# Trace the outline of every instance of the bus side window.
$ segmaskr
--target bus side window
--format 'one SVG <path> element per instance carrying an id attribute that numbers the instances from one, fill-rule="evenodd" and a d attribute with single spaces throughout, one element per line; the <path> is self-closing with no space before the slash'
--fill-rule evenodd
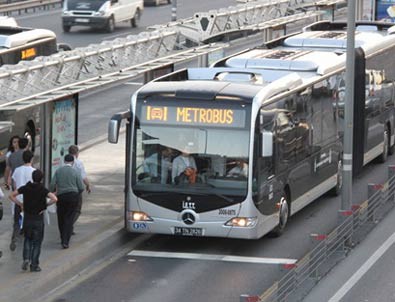
<path id="1" fill-rule="evenodd" d="M 295 161 L 295 157 L 296 143 L 295 145 L 296 130 L 294 126 L 293 115 L 289 112 L 284 111 L 280 111 L 277 113 L 275 126 L 276 130 L 275 132 L 276 140 L 275 144 L 278 149 L 276 154 L 278 158 L 279 169 L 281 170 L 286 169 L 288 165 L 292 165 Z"/>
<path id="2" fill-rule="evenodd" d="M 274 166 L 273 159 L 275 155 L 276 150 L 274 148 L 272 157 L 264 158 L 260 157 L 262 147 L 262 143 L 260 140 L 260 133 L 264 131 L 271 132 L 274 134 L 275 126 L 275 118 L 273 113 L 268 114 L 264 111 L 261 111 L 261 115 L 257 125 L 256 133 L 257 133 L 256 138 L 259 143 L 257 145 L 256 155 L 259 160 L 259 170 L 264 171 L 267 176 L 274 174 Z M 273 143 L 273 149 L 274 147 L 274 141 Z"/>

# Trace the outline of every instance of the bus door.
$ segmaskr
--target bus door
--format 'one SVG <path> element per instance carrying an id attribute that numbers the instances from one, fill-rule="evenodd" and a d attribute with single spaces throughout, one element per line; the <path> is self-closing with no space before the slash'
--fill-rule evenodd
<path id="1" fill-rule="evenodd" d="M 291 197 L 293 201 L 304 194 L 312 188 L 315 180 L 312 174 L 312 168 L 313 162 L 310 157 L 311 149 L 311 115 L 309 110 L 311 98 L 308 88 L 300 94 L 288 96 L 285 101 L 283 106 L 288 112 L 278 112 L 276 122 L 277 149 L 278 163 L 278 173 L 286 173 L 291 192 Z"/>
<path id="2" fill-rule="evenodd" d="M 366 101 L 365 99 L 366 120 L 365 129 L 367 129 L 365 145 L 365 153 L 372 150 L 372 149 L 380 144 L 384 141 L 384 126 L 381 115 L 383 108 L 382 96 L 381 87 L 381 82 L 377 74 L 378 71 L 374 70 L 366 70 L 365 79 L 365 93 Z"/>
<path id="3" fill-rule="evenodd" d="M 275 135 L 275 113 L 271 110 L 261 110 L 256 122 L 255 127 L 253 163 L 253 198 L 255 205 L 260 212 L 265 215 L 271 215 L 278 212 L 276 205 L 279 201 L 284 187 L 283 179 L 275 174 L 275 168 L 276 158 L 274 145 L 276 140 Z M 273 137 L 272 142 L 263 142 L 262 138 L 264 133 L 270 133 Z M 262 148 L 271 148 L 272 152 L 271 156 L 262 156 Z M 266 143 L 272 145 L 270 146 L 265 145 Z"/>

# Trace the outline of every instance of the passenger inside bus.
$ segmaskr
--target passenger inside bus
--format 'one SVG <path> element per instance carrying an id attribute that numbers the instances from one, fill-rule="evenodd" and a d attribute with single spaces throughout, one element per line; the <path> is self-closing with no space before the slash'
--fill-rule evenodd
<path id="1" fill-rule="evenodd" d="M 190 142 L 181 150 L 181 154 L 174 159 L 172 166 L 172 179 L 175 184 L 188 183 L 192 184 L 196 182 L 197 170 L 195 159 L 190 154 L 193 150 L 194 143 Z"/>
<path id="2" fill-rule="evenodd" d="M 241 160 L 237 160 L 233 163 L 234 165 L 227 173 L 226 177 L 247 177 L 248 175 L 248 165 L 244 160 L 240 159 Z"/>

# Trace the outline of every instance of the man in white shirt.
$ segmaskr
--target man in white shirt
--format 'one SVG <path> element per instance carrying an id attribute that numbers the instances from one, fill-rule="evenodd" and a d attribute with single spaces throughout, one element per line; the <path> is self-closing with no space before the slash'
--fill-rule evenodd
<path id="1" fill-rule="evenodd" d="M 189 174 L 194 174 L 193 180 L 196 178 L 197 168 L 196 163 L 194 159 L 190 154 L 193 149 L 193 143 L 188 143 L 188 145 L 182 150 L 180 155 L 174 159 L 172 166 L 172 181 L 177 184 L 183 182 L 187 180 L 191 183 L 195 182 L 190 180 L 192 179 L 184 176 L 189 176 Z"/>
<path id="2" fill-rule="evenodd" d="M 80 174 L 83 182 L 85 186 L 87 193 L 91 193 L 91 186 L 85 170 L 85 168 L 82 161 L 78 158 L 79 156 L 79 147 L 76 145 L 71 145 L 68 150 L 69 154 L 71 154 L 74 158 L 73 168 Z M 78 219 L 81 213 L 82 207 L 82 193 L 80 193 L 75 217 L 74 216 L 73 226 Z M 74 229 L 71 234 L 74 235 Z"/>
<path id="3" fill-rule="evenodd" d="M 14 189 L 18 189 L 23 186 L 27 184 L 29 181 L 32 182 L 32 173 L 36 169 L 32 167 L 32 163 L 34 155 L 30 150 L 23 151 L 22 157 L 24 164 L 16 168 L 13 172 L 11 177 L 12 179 Z M 10 248 L 13 252 L 16 247 L 16 242 L 18 234 L 20 230 L 19 222 L 18 224 L 14 224 L 13 231 L 11 241 Z M 23 195 L 18 195 L 17 199 L 23 204 Z M 14 203 L 12 203 L 12 207 L 16 207 Z"/>

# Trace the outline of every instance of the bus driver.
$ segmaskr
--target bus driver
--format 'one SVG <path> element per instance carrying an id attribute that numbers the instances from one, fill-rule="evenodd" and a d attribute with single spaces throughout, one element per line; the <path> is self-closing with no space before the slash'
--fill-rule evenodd
<path id="1" fill-rule="evenodd" d="M 174 159 L 172 166 L 172 179 L 175 184 L 186 182 L 192 184 L 196 182 L 197 168 L 196 163 L 194 159 L 190 154 L 193 148 L 193 143 L 189 142 L 182 151 L 180 155 Z"/>

